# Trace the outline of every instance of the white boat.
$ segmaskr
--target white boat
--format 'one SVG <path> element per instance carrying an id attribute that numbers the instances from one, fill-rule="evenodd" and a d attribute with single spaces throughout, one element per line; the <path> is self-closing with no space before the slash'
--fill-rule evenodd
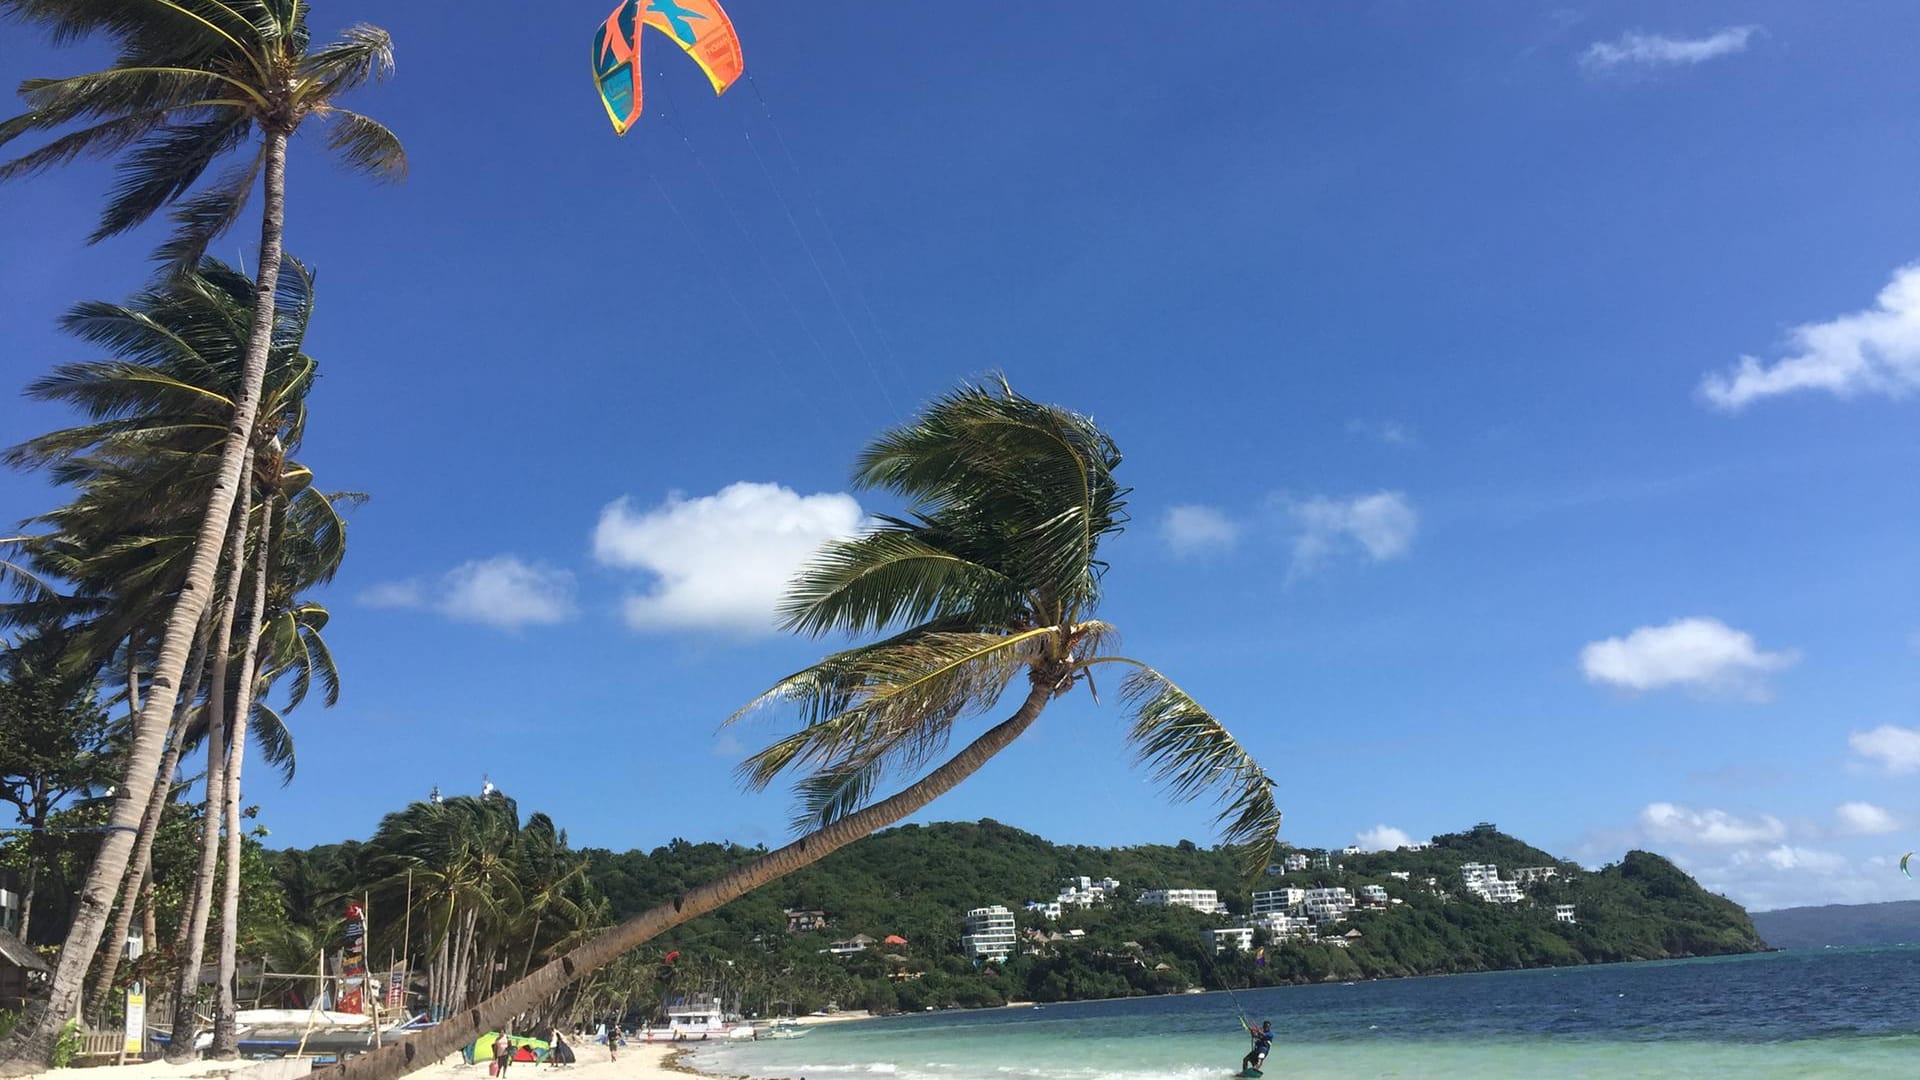
<path id="1" fill-rule="evenodd" d="M 777 1019 L 763 1029 L 756 1031 L 759 1037 L 778 1039 L 791 1039 L 803 1037 L 813 1029 L 792 1019 Z"/>
<path id="2" fill-rule="evenodd" d="M 663 1034 L 670 1041 L 699 1041 L 715 1039 L 751 1039 L 757 1036 L 755 1028 L 727 1010 L 716 994 L 693 994 L 669 1004 L 667 1010 L 668 1024 L 664 1032 L 650 1031 L 649 1038 Z"/>

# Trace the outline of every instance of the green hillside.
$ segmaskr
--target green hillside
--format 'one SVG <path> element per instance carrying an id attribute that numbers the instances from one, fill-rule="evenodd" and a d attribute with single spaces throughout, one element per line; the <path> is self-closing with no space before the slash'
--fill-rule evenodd
<path id="1" fill-rule="evenodd" d="M 663 946 L 731 960 L 734 970 L 806 973 L 803 1003 L 886 1009 L 1030 999 L 1043 1001 L 1318 980 L 1397 976 L 1747 952 L 1765 947 L 1741 907 L 1706 892 L 1661 856 L 1635 851 L 1618 864 L 1591 873 L 1494 830 L 1443 836 L 1427 851 L 1331 856 L 1338 869 L 1271 876 L 1252 887 L 1382 884 L 1401 904 L 1352 916 L 1348 925 L 1362 932 L 1348 947 L 1267 943 L 1265 966 L 1246 956 L 1211 956 L 1202 931 L 1245 921 L 1130 902 L 1140 890 L 1159 887 L 1212 888 L 1236 915 L 1248 912 L 1252 889 L 1236 870 L 1233 853 L 1192 845 L 1099 848 L 1062 846 L 991 820 L 904 827 L 876 835 L 681 930 Z M 1067 911 L 1056 924 L 1021 912 L 1020 928 L 1085 935 L 1040 946 L 1036 955 L 1015 955 L 998 971 L 977 972 L 960 953 L 961 919 L 967 909 L 998 903 L 1017 910 L 1029 899 L 1052 899 L 1063 877 L 1080 875 L 1121 880 L 1120 900 L 1105 906 Z M 619 918 L 669 897 L 757 851 L 733 846 L 676 842 L 651 853 L 590 851 L 591 877 Z M 1496 905 L 1463 896 L 1460 864 L 1557 867 L 1562 880 L 1535 885 L 1521 905 Z M 910 944 L 847 956 L 823 955 L 830 942 L 860 935 L 905 937 Z M 825 932 L 789 936 L 782 911 L 824 909 L 832 923 Z M 1575 904 L 1578 923 L 1555 922 L 1553 905 Z M 1425 878 L 1435 877 L 1439 892 L 1424 889 Z"/>
<path id="2" fill-rule="evenodd" d="M 1346 855 L 1326 852 L 1330 868 L 1244 880 L 1232 851 L 1182 843 L 1116 848 L 1062 846 L 995 821 L 901 827 L 876 834 L 654 942 L 625 967 L 614 995 L 636 1014 L 648 1014 L 664 998 L 689 989 L 725 989 L 752 1012 L 809 1011 L 830 1005 L 886 1011 L 999 1004 L 1011 1000 L 1055 1001 L 1276 984 L 1724 954 L 1765 948 L 1741 907 L 1706 892 L 1663 857 L 1638 851 L 1594 873 L 1486 827 L 1437 838 L 1428 850 Z M 562 832 L 558 859 L 585 859 L 586 871 L 575 898 L 589 925 L 620 919 L 666 900 L 762 853 L 760 848 L 676 840 L 652 852 L 566 851 Z M 1246 924 L 1253 888 L 1344 886 L 1356 893 L 1366 885 L 1381 885 L 1397 904 L 1355 912 L 1336 928 L 1347 946 L 1254 938 L 1267 962 L 1250 953 L 1213 954 L 1204 936 L 1207 929 Z M 402 838 L 266 853 L 288 919 L 322 935 L 338 905 L 328 897 L 372 889 L 376 905 L 393 911 L 398 878 L 381 879 L 382 845 L 408 842 Z M 1003 964 L 974 965 L 960 950 L 964 912 L 995 903 L 1019 912 L 1020 948 Z M 1495 863 L 1509 880 L 1517 867 L 1554 867 L 1559 878 L 1531 886 L 1520 904 L 1495 904 L 1466 895 L 1460 866 Z M 1053 923 L 1022 909 L 1027 900 L 1052 900 L 1065 878 L 1117 878 L 1122 886 L 1108 904 L 1067 910 Z M 1140 891 L 1155 888 L 1213 888 L 1231 911 L 1226 917 L 1136 902 Z M 789 934 L 786 909 L 825 911 L 830 921 L 825 931 Z M 874 940 L 864 951 L 834 955 L 831 945 L 862 935 Z M 1556 922 L 1554 906 L 1574 904 L 1577 923 Z M 504 954 L 532 956 L 528 947 L 503 939 Z M 566 928 L 550 924 L 541 939 L 557 945 Z M 484 805 L 518 820 L 510 799 Z M 659 962 L 669 950 L 681 954 L 673 966 Z"/>

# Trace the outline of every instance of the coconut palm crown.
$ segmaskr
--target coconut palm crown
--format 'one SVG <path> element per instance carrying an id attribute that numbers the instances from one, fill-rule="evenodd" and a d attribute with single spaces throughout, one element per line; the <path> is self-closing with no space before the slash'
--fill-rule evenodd
<path id="1" fill-rule="evenodd" d="M 310 41 L 305 0 L 0 0 L 0 11 L 49 29 L 56 43 L 103 35 L 118 47 L 113 66 L 79 76 L 28 79 L 18 88 L 28 111 L 0 124 L 0 146 L 33 132 L 65 132 L 0 167 L 0 181 L 52 168 L 83 156 L 118 156 L 118 179 L 90 241 L 98 241 L 131 230 L 169 206 L 176 231 L 157 256 L 173 268 L 191 269 L 211 242 L 238 221 L 276 146 L 310 118 L 323 123 L 326 144 L 350 166 L 383 179 L 399 179 L 406 171 L 406 157 L 395 135 L 380 123 L 337 104 L 343 94 L 392 72 L 392 44 L 385 30 L 363 25 L 351 27 L 333 44 L 315 48 Z M 202 187 L 207 171 L 223 159 L 233 163 Z"/>
<path id="2" fill-rule="evenodd" d="M 812 635 L 883 636 L 881 640 L 836 653 L 779 682 L 732 719 L 782 705 L 798 713 L 801 727 L 748 759 L 740 771 L 748 786 L 762 789 L 783 774 L 799 773 L 796 828 L 824 827 L 864 805 L 887 778 L 914 778 L 945 749 L 958 722 L 991 709 L 1020 675 L 1055 699 L 1084 683 L 1097 699 L 1096 672 L 1107 664 L 1121 667 L 1120 696 L 1132 715 L 1128 738 L 1143 764 L 1180 800 L 1211 794 L 1219 803 L 1222 840 L 1243 847 L 1250 872 L 1267 866 L 1282 822 L 1269 777 L 1220 722 L 1177 685 L 1143 662 L 1113 653 L 1115 628 L 1095 618 L 1105 569 L 1099 545 L 1125 527 L 1127 491 L 1114 478 L 1122 457 L 1112 439 L 1085 416 L 1023 398 L 1002 380 L 992 386 L 966 386 L 933 402 L 916 421 L 881 435 L 858 459 L 856 485 L 890 492 L 910 504 L 903 517 L 880 517 L 876 529 L 830 544 L 795 578 L 781 612 L 785 628 Z"/>

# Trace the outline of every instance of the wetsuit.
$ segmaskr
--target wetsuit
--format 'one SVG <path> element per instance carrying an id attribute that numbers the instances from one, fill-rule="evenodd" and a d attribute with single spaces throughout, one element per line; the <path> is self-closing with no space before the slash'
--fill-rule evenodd
<path id="1" fill-rule="evenodd" d="M 1252 1048 L 1243 1060 L 1243 1071 L 1259 1069 L 1270 1050 L 1273 1038 L 1272 1032 L 1267 1029 L 1256 1029 L 1251 1031 L 1253 1041 Z"/>

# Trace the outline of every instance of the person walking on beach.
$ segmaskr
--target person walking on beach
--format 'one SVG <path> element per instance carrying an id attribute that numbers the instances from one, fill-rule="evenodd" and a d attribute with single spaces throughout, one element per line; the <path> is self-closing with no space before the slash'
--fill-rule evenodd
<path id="1" fill-rule="evenodd" d="M 513 1056 L 513 1044 L 508 1034 L 502 1030 L 497 1036 L 492 1045 L 494 1064 L 493 1076 L 504 1077 Z"/>
<path id="2" fill-rule="evenodd" d="M 1252 1048 L 1243 1060 L 1243 1073 L 1260 1070 L 1270 1051 L 1274 1036 L 1273 1035 L 1271 1021 L 1264 1021 L 1259 1030 L 1249 1030 L 1252 1037 Z"/>
<path id="3" fill-rule="evenodd" d="M 609 1061 L 617 1060 L 617 1046 L 620 1040 L 620 1031 L 618 1019 L 609 1021 L 607 1028 L 607 1043 L 609 1050 Z"/>

